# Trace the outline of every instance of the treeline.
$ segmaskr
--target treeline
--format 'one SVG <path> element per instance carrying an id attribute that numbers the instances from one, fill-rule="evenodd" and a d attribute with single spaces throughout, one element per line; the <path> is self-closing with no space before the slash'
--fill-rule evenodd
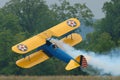
<path id="1" fill-rule="evenodd" d="M 101 53 L 102 52 L 108 51 L 112 49 L 120 46 L 120 27 L 119 23 L 120 19 L 119 12 L 120 14 L 120 1 L 118 0 L 111 0 L 110 2 L 106 2 L 103 7 L 103 10 L 105 14 L 105 18 L 103 18 L 99 20 L 97 20 L 93 23 L 92 19 L 93 15 L 90 9 L 84 4 L 77 3 L 73 5 L 72 5 L 66 0 L 61 0 L 59 1 L 59 5 L 55 4 L 48 6 L 48 4 L 44 1 L 46 0 L 10 0 L 4 7 L 0 9 L 0 74 L 3 75 L 66 75 L 70 74 L 77 75 L 83 74 L 81 75 L 87 75 L 87 73 L 76 69 L 71 71 L 65 71 L 64 67 L 65 69 L 66 64 L 62 62 L 55 58 L 51 58 L 51 59 L 30 69 L 22 69 L 16 66 L 15 61 L 21 58 L 22 56 L 15 53 L 11 51 L 11 47 L 15 44 L 20 42 L 51 27 L 69 18 L 73 17 L 78 18 L 81 22 L 82 24 L 91 25 L 93 24 L 94 30 L 94 32 L 88 34 L 83 42 L 76 46 L 77 48 L 81 48 L 87 50 L 93 51 Z M 32 53 L 27 53 L 30 54 Z"/>
<path id="2" fill-rule="evenodd" d="M 87 25 L 91 25 L 92 17 L 93 15 L 89 8 L 84 4 L 75 4 L 71 6 L 69 2 L 66 0 L 61 0 L 59 3 L 59 5 L 55 4 L 48 6 L 48 4 L 46 4 L 45 0 L 10 0 L 4 7 L 0 9 L 0 74 L 3 75 L 54 75 L 75 74 L 86 74 L 86 73 L 75 70 L 68 72 L 63 68 L 67 65 L 57 59 L 52 58 L 49 60 L 32 68 L 28 69 L 22 69 L 16 66 L 15 61 L 21 58 L 23 56 L 13 53 L 15 52 L 12 52 L 11 48 L 13 45 L 18 43 L 22 41 L 51 27 L 69 18 L 74 17 L 80 19 L 82 23 L 84 23 Z"/>
<path id="3" fill-rule="evenodd" d="M 86 38 L 87 39 L 83 41 L 82 44 L 79 45 L 79 48 L 81 45 L 81 48 L 92 51 L 100 53 L 105 52 L 111 50 L 115 48 L 119 48 L 120 46 L 120 22 L 119 24 L 120 18 L 120 14 L 119 16 L 120 10 L 120 1 L 118 0 L 111 0 L 110 2 L 106 2 L 103 7 L 102 9 L 105 14 L 105 17 L 99 20 L 95 21 L 93 26 L 94 30 L 94 32 L 87 34 Z"/>

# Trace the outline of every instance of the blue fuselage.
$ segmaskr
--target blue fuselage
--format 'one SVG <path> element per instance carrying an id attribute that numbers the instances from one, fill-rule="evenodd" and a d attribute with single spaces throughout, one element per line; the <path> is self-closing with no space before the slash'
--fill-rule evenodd
<path id="1" fill-rule="evenodd" d="M 38 48 L 40 51 L 40 49 L 44 51 L 47 55 L 56 57 L 57 58 L 67 63 L 72 59 L 74 59 L 72 57 L 68 55 L 68 54 L 58 47 L 50 42 L 49 41 L 47 45 L 47 43 L 44 45 Z"/>

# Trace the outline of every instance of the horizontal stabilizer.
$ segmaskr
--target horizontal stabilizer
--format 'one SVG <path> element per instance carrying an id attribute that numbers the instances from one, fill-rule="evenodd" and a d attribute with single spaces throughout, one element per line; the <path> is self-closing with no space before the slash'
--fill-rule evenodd
<path id="1" fill-rule="evenodd" d="M 65 69 L 67 70 L 71 70 L 80 66 L 76 61 L 72 60 L 70 60 L 70 61 L 67 65 Z"/>
<path id="2" fill-rule="evenodd" d="M 74 33 L 72 34 L 71 34 L 66 37 L 62 39 L 63 42 L 71 46 L 73 46 L 81 42 L 82 40 L 82 36 L 81 38 L 80 34 Z"/>
<path id="3" fill-rule="evenodd" d="M 21 60 L 16 61 L 17 66 L 21 67 L 22 68 L 31 68 L 31 67 L 36 65 L 50 58 L 41 50 L 39 51 L 38 51 L 30 55 L 25 57 L 26 58 L 19 59 Z"/>

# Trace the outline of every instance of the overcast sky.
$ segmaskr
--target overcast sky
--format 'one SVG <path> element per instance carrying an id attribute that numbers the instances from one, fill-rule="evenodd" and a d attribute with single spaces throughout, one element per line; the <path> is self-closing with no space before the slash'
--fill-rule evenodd
<path id="1" fill-rule="evenodd" d="M 71 4 L 78 3 L 86 3 L 86 4 L 92 11 L 95 16 L 94 18 L 99 19 L 104 17 L 104 12 L 103 14 L 101 7 L 102 9 L 103 5 L 106 1 L 111 1 L 109 0 L 69 0 Z M 46 3 L 52 4 L 57 3 L 58 0 L 45 0 L 48 2 Z M 5 2 L 10 1 L 8 0 L 0 0 L 0 7 L 4 6 Z"/>

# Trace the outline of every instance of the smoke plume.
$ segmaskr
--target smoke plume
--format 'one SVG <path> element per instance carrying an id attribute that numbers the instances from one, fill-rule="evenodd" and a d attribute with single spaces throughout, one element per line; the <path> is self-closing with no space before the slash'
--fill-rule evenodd
<path id="1" fill-rule="evenodd" d="M 101 53 L 101 55 L 90 51 L 78 50 L 77 50 L 70 46 L 66 44 L 61 41 L 55 40 L 57 39 L 55 39 L 50 40 L 59 46 L 59 47 L 67 53 L 74 58 L 75 58 L 80 55 L 84 55 L 85 56 L 87 60 L 89 65 L 90 65 L 94 68 L 100 70 L 102 74 L 108 73 L 114 75 L 115 76 L 119 76 L 120 74 L 120 49 L 115 49 L 110 51 L 108 56 L 108 54 L 106 55 L 102 55 Z"/>

